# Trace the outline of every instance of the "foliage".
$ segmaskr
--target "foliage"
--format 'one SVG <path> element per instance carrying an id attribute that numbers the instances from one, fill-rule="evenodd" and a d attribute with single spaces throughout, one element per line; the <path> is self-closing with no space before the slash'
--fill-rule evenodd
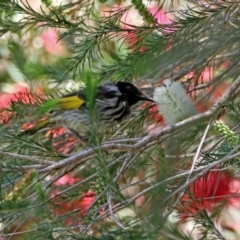
<path id="1" fill-rule="evenodd" d="M 26 0 L 0 0 L 0 87 L 3 91 L 24 82 L 27 86 L 11 95 L 0 94 L 0 115 L 1 126 L 0 139 L 0 154 L 1 158 L 0 173 L 0 220 L 3 239 L 191 239 L 227 239 L 228 225 L 221 219 L 226 209 L 239 207 L 239 152 L 238 124 L 240 113 L 238 94 L 240 83 L 239 73 L 240 1 L 150 1 L 145 4 L 142 0 L 126 1 L 66 1 L 62 2 L 41 0 L 38 5 Z M 197 113 L 171 125 L 166 126 L 155 105 L 139 105 L 133 109 L 129 118 L 104 134 L 97 134 L 98 124 L 93 122 L 89 145 L 82 145 L 80 139 L 62 128 L 55 128 L 29 136 L 20 135 L 21 131 L 41 120 L 54 104 L 53 98 L 83 87 L 87 86 L 89 96 L 93 98 L 96 85 L 104 82 L 131 81 L 145 93 L 153 95 L 154 90 L 167 79 L 180 82 L 196 106 Z M 194 225 L 190 232 L 187 228 L 188 222 Z M 237 237 L 240 232 L 232 227 Z M 220 117 L 223 122 L 216 122 Z"/>

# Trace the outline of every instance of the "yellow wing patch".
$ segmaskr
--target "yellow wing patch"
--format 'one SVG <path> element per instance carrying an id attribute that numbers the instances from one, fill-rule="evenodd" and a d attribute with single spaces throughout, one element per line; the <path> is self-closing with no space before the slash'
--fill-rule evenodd
<path id="1" fill-rule="evenodd" d="M 69 96 L 71 97 L 66 97 L 60 98 L 58 104 L 56 105 L 58 105 L 60 109 L 65 110 L 72 110 L 77 109 L 85 103 L 86 102 L 82 99 L 81 99 L 77 96 Z"/>

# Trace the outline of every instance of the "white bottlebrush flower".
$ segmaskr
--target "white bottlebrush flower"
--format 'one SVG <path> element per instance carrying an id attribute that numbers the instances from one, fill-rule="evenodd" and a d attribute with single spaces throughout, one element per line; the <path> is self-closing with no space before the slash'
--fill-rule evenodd
<path id="1" fill-rule="evenodd" d="M 181 84 L 182 83 L 172 81 L 170 80 L 165 80 L 163 85 L 155 89 L 154 94 L 154 101 L 157 103 L 159 112 L 163 117 L 167 125 L 171 125 L 176 123 L 196 114 L 197 114 L 197 111 L 192 101 L 188 96 L 185 90 Z"/>

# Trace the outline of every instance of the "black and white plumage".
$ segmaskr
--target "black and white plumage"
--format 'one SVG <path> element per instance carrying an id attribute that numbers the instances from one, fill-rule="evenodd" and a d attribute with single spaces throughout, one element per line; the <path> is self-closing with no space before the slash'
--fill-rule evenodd
<path id="1" fill-rule="evenodd" d="M 88 107 L 88 98 L 85 94 L 84 90 L 64 96 L 58 99 L 57 104 L 57 110 L 50 111 L 48 119 L 45 120 L 39 123 L 32 128 L 25 131 L 26 134 L 33 134 L 49 125 L 58 126 L 63 126 L 81 135 L 92 129 L 91 128 L 92 124 L 94 121 L 100 131 L 104 131 L 125 119 L 130 113 L 130 107 L 141 100 L 146 101 L 153 101 L 152 99 L 142 94 L 142 92 L 132 84 L 127 82 L 120 82 L 116 83 L 106 83 L 97 87 L 96 94 L 94 101 L 95 104 L 93 112 Z"/>

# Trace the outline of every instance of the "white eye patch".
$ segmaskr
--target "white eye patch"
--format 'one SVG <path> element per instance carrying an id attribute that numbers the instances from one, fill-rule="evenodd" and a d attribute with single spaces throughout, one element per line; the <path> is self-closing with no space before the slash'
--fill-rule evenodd
<path id="1" fill-rule="evenodd" d="M 118 88 L 115 84 L 109 83 L 110 84 L 106 84 L 102 86 L 100 90 L 103 94 L 103 95 L 107 95 L 110 94 L 114 97 L 118 97 L 122 96 L 122 94 Z"/>

